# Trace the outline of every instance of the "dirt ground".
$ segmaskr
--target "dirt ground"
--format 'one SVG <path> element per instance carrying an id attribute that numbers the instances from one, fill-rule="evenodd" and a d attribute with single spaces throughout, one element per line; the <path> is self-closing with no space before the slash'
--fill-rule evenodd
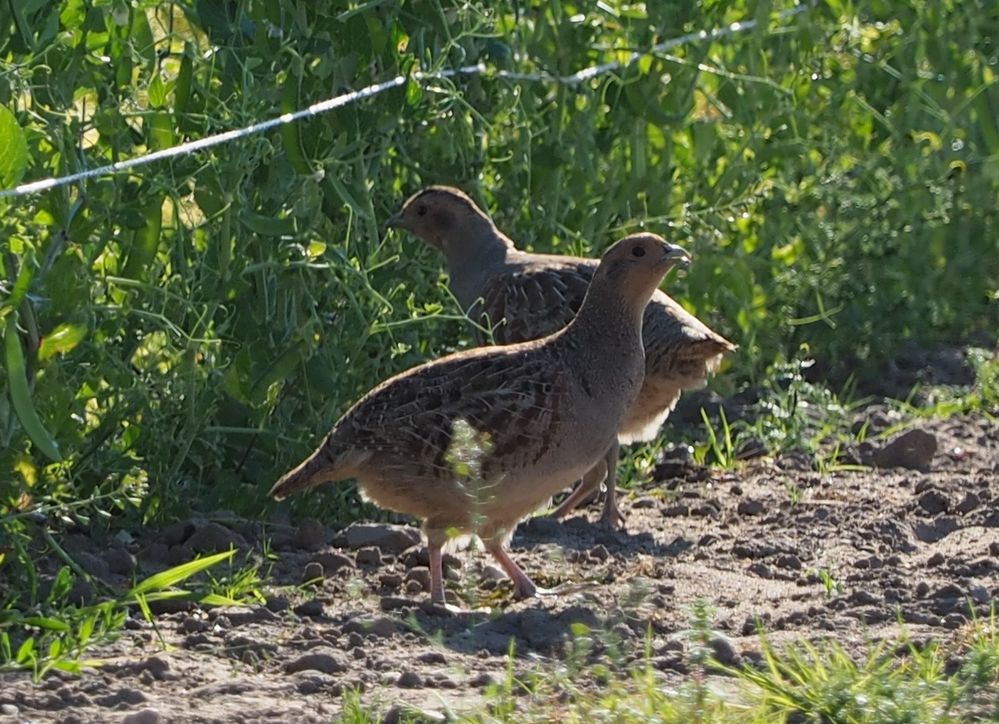
<path id="1" fill-rule="evenodd" d="M 458 551 L 448 559 L 450 584 L 476 612 L 447 614 L 428 607 L 426 560 L 410 527 L 372 524 L 336 531 L 307 520 L 295 528 L 270 528 L 276 585 L 265 605 L 205 610 L 182 606 L 157 617 L 158 633 L 135 612 L 118 640 L 89 653 L 103 663 L 80 678 L 53 674 L 36 686 L 26 674 L 0 678 L 0 722 L 213 722 L 328 721 L 340 711 L 345 690 L 360 689 L 364 704 L 390 708 L 405 702 L 426 711 L 465 710 L 482 702 L 485 687 L 505 678 L 512 639 L 515 670 L 522 673 L 563 665 L 575 636 L 590 632 L 589 660 L 616 660 L 619 666 L 643 657 L 647 632 L 651 632 L 652 661 L 668 681 L 679 682 L 688 671 L 692 605 L 703 599 L 715 606 L 715 656 L 727 663 L 760 661 L 760 644 L 755 622 L 761 620 L 771 642 L 831 637 L 853 651 L 906 630 L 913 639 L 952 639 L 969 620 L 969 605 L 985 616 L 999 589 L 999 427 L 984 419 L 966 417 L 918 423 L 925 434 L 911 433 L 893 448 L 857 450 L 857 458 L 926 469 L 890 468 L 853 472 L 816 472 L 796 457 L 746 462 L 735 471 L 702 469 L 682 460 L 665 460 L 656 470 L 657 482 L 625 496 L 626 531 L 609 532 L 596 525 L 597 505 L 561 523 L 538 517 L 521 526 L 511 544 L 514 556 L 539 584 L 558 590 L 555 596 L 513 603 L 508 585 L 479 550 Z M 84 539 L 69 542 L 83 566 L 108 580 L 130 581 L 134 564 L 143 575 L 232 544 L 252 550 L 262 539 L 259 524 L 219 517 L 189 521 L 135 540 L 122 536 L 99 547 Z M 882 409 L 867 412 L 873 426 L 891 423 Z"/>

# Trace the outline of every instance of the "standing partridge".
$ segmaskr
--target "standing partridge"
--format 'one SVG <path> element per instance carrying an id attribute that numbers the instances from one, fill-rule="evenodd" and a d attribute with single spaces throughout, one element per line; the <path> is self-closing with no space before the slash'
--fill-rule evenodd
<path id="1" fill-rule="evenodd" d="M 343 415 L 316 450 L 275 484 L 269 493 L 277 499 L 331 481 L 355 478 L 363 495 L 381 507 L 422 518 L 429 553 L 432 601 L 444 603 L 441 551 L 451 533 L 476 534 L 512 580 L 517 597 L 533 596 L 538 589 L 510 557 L 504 546 L 517 523 L 591 468 L 612 445 L 643 384 L 645 365 L 642 331 L 644 309 L 670 266 L 687 259 L 686 252 L 651 233 L 628 235 L 609 249 L 594 271 L 580 309 L 568 325 L 553 334 L 525 343 L 469 349 L 416 367 L 379 384 Z"/>
<path id="2" fill-rule="evenodd" d="M 581 307 L 589 282 L 598 266 L 598 260 L 570 256 L 537 254 L 521 251 L 464 192 L 447 186 L 431 186 L 411 196 L 387 226 L 405 229 L 442 252 L 447 260 L 450 288 L 469 317 L 493 327 L 494 342 L 501 344 L 515 343 L 546 336 L 566 325 Z M 605 480 L 606 497 L 601 520 L 608 526 L 619 527 L 625 522 L 616 504 L 615 485 L 619 444 L 652 440 L 684 391 L 705 386 L 708 375 L 716 370 L 724 355 L 737 347 L 707 327 L 666 294 L 656 290 L 645 312 L 643 334 L 646 357 L 645 375 L 641 391 L 623 419 L 617 438 L 612 441 L 601 460 L 585 474 L 570 496 L 553 512 L 560 518 L 591 497 Z M 598 383 L 612 383 L 612 374 Z"/>

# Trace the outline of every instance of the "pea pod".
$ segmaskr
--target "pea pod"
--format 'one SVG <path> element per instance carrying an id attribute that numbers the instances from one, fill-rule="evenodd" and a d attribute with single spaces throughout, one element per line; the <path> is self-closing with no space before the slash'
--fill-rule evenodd
<path id="1" fill-rule="evenodd" d="M 191 95 L 193 76 L 193 62 L 190 55 L 194 52 L 186 43 L 184 54 L 181 60 L 179 71 L 174 88 L 174 110 L 178 117 L 187 112 Z"/>
<path id="2" fill-rule="evenodd" d="M 172 115 L 165 111 L 154 111 L 148 116 L 149 132 L 149 140 L 150 148 L 157 150 L 168 148 L 174 143 L 173 122 Z"/>
<path id="3" fill-rule="evenodd" d="M 122 271 L 122 275 L 131 279 L 147 279 L 147 268 L 154 259 L 159 245 L 159 241 L 162 224 L 162 209 L 163 195 L 154 193 L 152 200 L 143 207 L 142 214 L 145 223 L 143 227 L 134 231 L 132 243 L 127 260 Z"/>
<path id="4" fill-rule="evenodd" d="M 303 153 L 300 137 L 300 131 L 298 122 L 283 124 L 280 128 L 280 133 L 285 151 L 290 162 L 295 171 L 301 174 L 308 175 L 314 173 Z M 298 83 L 290 76 L 284 86 L 282 92 L 281 109 L 283 113 L 289 113 L 295 111 L 298 105 Z"/>
<path id="5" fill-rule="evenodd" d="M 24 357 L 17 331 L 17 313 L 8 316 L 5 333 L 5 360 L 11 401 L 22 426 L 35 446 L 50 459 L 57 462 L 63 460 L 57 443 L 42 423 L 32 402 L 26 374 Z"/>
<path id="6" fill-rule="evenodd" d="M 296 226 L 295 219 L 291 217 L 279 218 L 269 217 L 241 208 L 237 215 L 238 219 L 245 227 L 262 236 L 290 236 L 296 234 Z"/>

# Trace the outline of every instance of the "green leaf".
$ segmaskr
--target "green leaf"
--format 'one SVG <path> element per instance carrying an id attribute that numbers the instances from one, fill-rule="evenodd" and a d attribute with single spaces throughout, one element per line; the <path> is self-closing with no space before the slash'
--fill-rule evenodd
<path id="1" fill-rule="evenodd" d="M 149 69 L 154 68 L 156 61 L 156 53 L 155 40 L 144 9 L 135 7 L 132 11 L 132 21 L 129 35 L 131 44 L 134 51 L 144 62 Z M 127 13 L 127 3 L 125 12 Z"/>
<path id="2" fill-rule="evenodd" d="M 173 81 L 167 82 L 162 79 L 160 73 L 155 72 L 147 90 L 149 104 L 151 108 L 161 109 L 166 107 L 169 94 L 171 93 L 175 84 Z"/>
<path id="3" fill-rule="evenodd" d="M 20 646 L 16 655 L 16 662 L 22 665 L 34 657 L 35 645 L 35 641 L 33 637 L 29 637 Z"/>
<path id="4" fill-rule="evenodd" d="M 75 348 L 86 336 L 87 330 L 86 326 L 65 323 L 58 326 L 50 333 L 43 338 L 39 349 L 38 356 L 39 361 L 44 361 L 58 354 L 65 354 Z"/>
<path id="5" fill-rule="evenodd" d="M 407 105 L 411 106 L 415 106 L 419 104 L 423 96 L 423 90 L 419 82 L 411 77 L 407 80 L 405 96 Z"/>
<path id="6" fill-rule="evenodd" d="M 186 563 L 156 574 L 145 579 L 138 584 L 129 592 L 128 597 L 139 599 L 147 594 L 169 588 L 223 561 L 231 559 L 236 551 L 230 550 Z"/>
<path id="7" fill-rule="evenodd" d="M 199 603 L 212 606 L 237 606 L 242 605 L 242 601 L 226 596 L 220 594 L 210 593 L 203 596 L 199 599 Z"/>
<path id="8" fill-rule="evenodd" d="M 66 632 L 70 630 L 70 625 L 63 621 L 49 617 L 41 616 L 32 616 L 22 619 L 22 623 L 29 626 L 33 626 L 51 631 Z"/>
<path id="9" fill-rule="evenodd" d="M 300 136 L 300 122 L 282 124 L 280 128 L 280 134 L 286 154 L 294 169 L 301 174 L 311 174 L 312 170 L 303 153 Z M 285 84 L 283 89 L 281 107 L 282 113 L 289 113 L 295 111 L 299 104 L 297 84 L 289 79 Z"/>
<path id="10" fill-rule="evenodd" d="M 28 164 L 28 151 L 26 138 L 13 113 L 4 106 L 0 106 L 0 138 L 5 139 L 0 145 L 0 188 L 11 188 L 17 185 L 23 177 Z"/>

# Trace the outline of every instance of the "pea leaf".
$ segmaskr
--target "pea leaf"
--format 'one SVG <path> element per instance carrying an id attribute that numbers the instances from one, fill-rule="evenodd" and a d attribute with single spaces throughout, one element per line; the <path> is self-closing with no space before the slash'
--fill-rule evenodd
<path id="1" fill-rule="evenodd" d="M 86 334 L 87 330 L 84 325 L 73 325 L 63 323 L 43 338 L 38 353 L 38 360 L 44 361 L 58 354 L 64 354 L 76 347 Z"/>
<path id="2" fill-rule="evenodd" d="M 17 185 L 22 179 L 28 164 L 28 151 L 26 138 L 13 113 L 4 106 L 0 106 L 0 138 L 8 139 L 6 143 L 0 145 L 0 188 L 11 188 Z"/>

